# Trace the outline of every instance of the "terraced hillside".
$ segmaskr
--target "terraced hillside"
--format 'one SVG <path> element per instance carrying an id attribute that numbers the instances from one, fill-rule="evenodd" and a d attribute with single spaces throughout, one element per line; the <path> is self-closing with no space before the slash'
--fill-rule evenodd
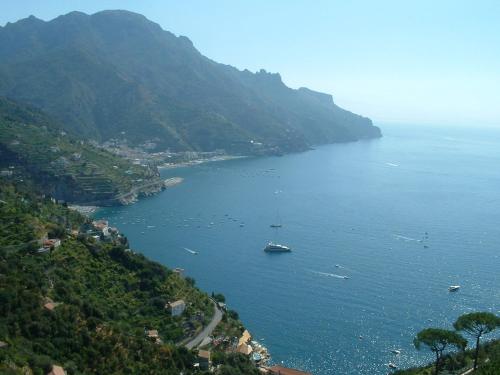
<path id="1" fill-rule="evenodd" d="M 139 165 L 135 165 L 100 148 L 96 148 L 87 142 L 69 136 L 52 120 L 39 111 L 0 97 L 0 172 L 2 177 L 16 181 L 27 180 L 32 182 L 38 190 L 57 199 L 70 202 L 103 205 L 127 203 L 141 194 L 154 193 L 164 187 L 156 169 Z M 134 194 L 126 194 L 133 190 Z"/>

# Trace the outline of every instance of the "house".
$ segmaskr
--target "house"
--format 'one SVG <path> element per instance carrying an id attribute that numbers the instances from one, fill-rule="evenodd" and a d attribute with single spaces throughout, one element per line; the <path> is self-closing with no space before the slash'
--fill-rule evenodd
<path id="1" fill-rule="evenodd" d="M 60 303 L 56 303 L 56 302 L 49 301 L 43 305 L 44 308 L 49 311 L 53 311 Z"/>
<path id="2" fill-rule="evenodd" d="M 268 369 L 268 374 L 273 375 L 312 375 L 311 373 L 298 370 L 294 369 L 287 368 L 282 366 L 273 366 Z"/>
<path id="3" fill-rule="evenodd" d="M 184 269 L 180 268 L 179 269 L 178 267 L 173 269 L 173 273 L 174 273 L 181 277 L 184 277 Z"/>
<path id="4" fill-rule="evenodd" d="M 245 344 L 249 342 L 247 341 L 250 341 L 252 336 L 251 335 L 248 330 L 245 330 L 240 338 L 239 337 L 238 348 L 241 344 Z"/>
<path id="5" fill-rule="evenodd" d="M 245 343 L 240 343 L 242 344 L 239 344 L 236 350 L 239 353 L 241 353 L 248 356 L 249 355 L 251 354 L 253 350 L 251 346 Z"/>
<path id="6" fill-rule="evenodd" d="M 165 307 L 165 308 L 170 310 L 172 316 L 177 316 L 181 315 L 184 311 L 186 307 L 185 302 L 182 300 L 178 300 L 176 301 L 171 303 L 167 303 Z"/>
<path id="7" fill-rule="evenodd" d="M 154 339 L 159 338 L 159 334 L 157 330 L 148 330 L 147 332 L 147 336 Z"/>
<path id="8" fill-rule="evenodd" d="M 48 248 L 54 248 L 54 249 L 60 246 L 61 244 L 61 240 L 59 239 L 45 239 L 43 242 L 43 247 Z"/>
<path id="9" fill-rule="evenodd" d="M 60 366 L 56 365 L 52 365 L 52 369 L 51 370 L 47 375 L 66 375 L 66 373 L 64 369 Z"/>
<path id="10" fill-rule="evenodd" d="M 208 370 L 210 366 L 210 364 L 211 352 L 206 350 L 201 350 L 198 352 L 198 356 L 199 368 L 203 370 Z"/>
<path id="11" fill-rule="evenodd" d="M 161 340 L 159 336 L 158 330 L 149 330 L 145 333 L 147 333 L 147 337 L 151 339 L 157 343 L 157 344 L 161 344 L 162 341 Z"/>
<path id="12" fill-rule="evenodd" d="M 93 221 L 92 223 L 97 230 L 103 231 L 105 227 L 108 227 L 108 221 L 106 220 L 95 220 L 97 221 Z"/>

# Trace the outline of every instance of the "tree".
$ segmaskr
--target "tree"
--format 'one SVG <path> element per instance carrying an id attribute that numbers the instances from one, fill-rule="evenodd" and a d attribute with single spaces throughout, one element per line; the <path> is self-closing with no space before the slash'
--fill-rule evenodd
<path id="1" fill-rule="evenodd" d="M 422 344 L 428 347 L 436 355 L 435 368 L 435 374 L 438 374 L 443 353 L 448 347 L 453 346 L 462 350 L 464 350 L 467 345 L 467 341 L 458 333 L 453 331 L 435 328 L 427 328 L 418 333 L 414 340 L 414 344 L 417 350 L 420 350 Z"/>
<path id="2" fill-rule="evenodd" d="M 485 312 L 473 312 L 475 313 L 470 313 L 460 316 L 454 324 L 454 328 L 458 331 L 464 331 L 476 338 L 476 346 L 474 356 L 474 364 L 473 369 L 477 369 L 477 364 L 479 352 L 480 339 L 483 335 L 491 332 L 500 326 L 500 318 L 491 313 Z"/>

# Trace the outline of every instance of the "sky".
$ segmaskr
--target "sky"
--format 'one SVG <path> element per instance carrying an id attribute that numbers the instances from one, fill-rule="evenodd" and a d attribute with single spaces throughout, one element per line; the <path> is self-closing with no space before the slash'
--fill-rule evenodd
<path id="1" fill-rule="evenodd" d="M 391 1 L 284 0 L 138 0 L 134 1 L 98 0 L 25 0 L 5 1 L 1 4 L 0 25 L 33 15 L 46 21 L 76 9 L 90 14 L 105 9 L 124 9 L 140 13 L 175 34 L 188 36 L 200 52 L 216 61 L 253 71 L 264 69 L 270 72 L 279 72 L 287 85 L 294 88 L 305 87 L 331 94 L 338 105 L 379 122 L 468 126 L 500 126 L 500 1 L 480 0 L 476 1 L 448 0 Z"/>

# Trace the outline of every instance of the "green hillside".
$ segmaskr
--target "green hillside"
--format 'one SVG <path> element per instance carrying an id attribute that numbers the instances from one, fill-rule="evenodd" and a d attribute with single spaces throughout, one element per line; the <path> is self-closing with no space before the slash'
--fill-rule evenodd
<path id="1" fill-rule="evenodd" d="M 36 189 L 57 199 L 71 202 L 103 205 L 118 204 L 134 198 L 136 194 L 126 195 L 131 191 L 138 190 L 138 194 L 157 191 L 163 188 L 156 169 L 135 165 L 102 149 L 91 146 L 88 142 L 77 139 L 66 134 L 59 125 L 38 110 L 0 98 L 0 170 L 3 178 L 15 181 L 29 180 Z"/>
<path id="2" fill-rule="evenodd" d="M 207 295 L 196 289 L 190 279 L 181 277 L 157 263 L 152 262 L 128 249 L 127 239 L 119 236 L 112 241 L 97 241 L 84 230 L 91 227 L 87 219 L 62 206 L 28 192 L 21 192 L 9 184 L 0 184 L 0 373 L 5 374 L 46 374 L 53 364 L 62 366 L 70 374 L 166 374 L 202 374 L 194 367 L 195 353 L 175 344 L 201 327 L 213 315 L 213 305 Z M 249 374 L 257 370 L 245 357 L 237 355 L 218 356 L 226 374 Z M 186 311 L 180 316 L 172 317 L 165 309 L 165 302 L 183 298 L 187 306 Z M 43 237 L 56 237 L 62 240 L 61 245 L 41 253 L 37 250 L 40 246 L 38 240 Z M 158 330 L 159 341 L 147 337 L 148 330 Z"/>

